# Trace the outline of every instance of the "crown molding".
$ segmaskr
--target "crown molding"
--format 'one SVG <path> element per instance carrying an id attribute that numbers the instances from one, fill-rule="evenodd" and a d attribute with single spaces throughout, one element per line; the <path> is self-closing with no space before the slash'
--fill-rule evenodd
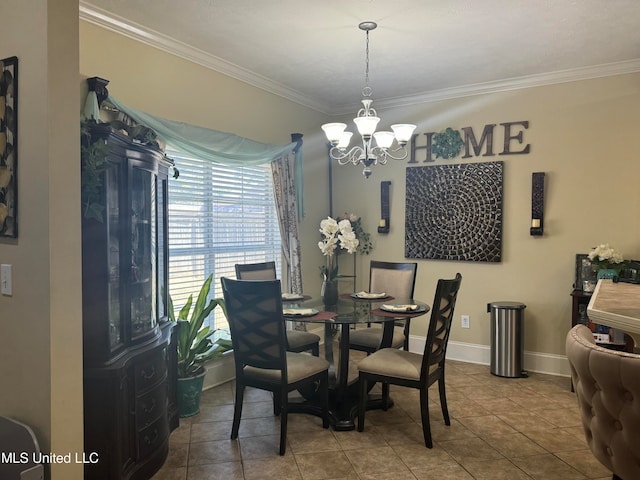
<path id="1" fill-rule="evenodd" d="M 339 105 L 327 105 L 313 100 L 299 92 L 242 67 L 212 55 L 158 32 L 89 4 L 81 0 L 79 7 L 80 19 L 190 61 L 306 107 L 328 115 L 344 115 L 360 108 L 360 104 Z M 448 88 L 407 96 L 376 99 L 376 108 L 393 108 L 476 95 L 520 89 L 640 72 L 640 59 L 632 60 L 531 75 L 496 81 L 466 85 Z"/>
<path id="2" fill-rule="evenodd" d="M 215 56 L 163 34 L 84 2 L 80 0 L 79 11 L 80 19 L 166 52 L 195 63 L 296 103 L 325 114 L 330 114 L 325 105 L 311 99 L 299 92 L 242 67 Z"/>
<path id="3" fill-rule="evenodd" d="M 414 105 L 469 96 L 557 84 L 640 72 L 640 59 L 632 60 L 564 70 L 483 83 L 472 84 L 442 89 L 409 96 L 376 99 L 376 108 L 390 108 Z M 359 108 L 359 104 L 342 105 L 330 113 L 336 115 L 342 115 L 350 113 Z"/>

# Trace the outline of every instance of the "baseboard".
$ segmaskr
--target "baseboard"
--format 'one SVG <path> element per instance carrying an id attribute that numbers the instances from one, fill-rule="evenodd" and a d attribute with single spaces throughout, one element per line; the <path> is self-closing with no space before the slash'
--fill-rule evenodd
<path id="1" fill-rule="evenodd" d="M 524 370 L 534 372 L 566 377 L 570 377 L 570 371 L 568 362 L 566 356 L 536 352 L 524 351 Z M 490 346 L 463 342 L 449 341 L 447 349 L 447 359 L 485 365 L 490 365 L 491 359 L 491 351 Z M 410 336 L 410 351 L 421 353 L 423 352 L 426 339 L 424 337 Z"/>
<path id="2" fill-rule="evenodd" d="M 233 352 L 229 352 L 221 358 L 207 362 L 205 366 L 207 370 L 207 373 L 204 380 L 203 391 L 217 386 L 232 380 L 235 378 L 235 364 L 233 354 Z"/>
<path id="3" fill-rule="evenodd" d="M 566 377 L 570 376 L 569 365 L 566 356 L 536 352 L 524 351 L 524 369 L 528 371 Z M 462 342 L 450 341 L 447 350 L 447 358 L 452 360 L 485 365 L 490 365 L 491 357 L 490 346 Z M 206 363 L 207 372 L 203 389 L 209 389 L 235 379 L 235 367 L 232 351 L 222 358 Z M 410 336 L 410 351 L 420 353 L 424 352 L 425 337 Z M 324 337 L 323 328 L 309 329 L 322 338 Z"/>

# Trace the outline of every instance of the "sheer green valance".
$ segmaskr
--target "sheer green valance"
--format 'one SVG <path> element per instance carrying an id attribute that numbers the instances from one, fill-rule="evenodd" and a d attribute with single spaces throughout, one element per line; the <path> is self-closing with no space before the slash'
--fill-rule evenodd
<path id="1" fill-rule="evenodd" d="M 183 151 L 215 163 L 231 166 L 257 165 L 271 162 L 294 151 L 297 145 L 295 142 L 282 146 L 262 143 L 247 139 L 234 134 L 226 133 L 184 123 L 165 119 L 128 107 L 109 94 L 108 102 L 140 124 L 150 128 L 155 131 L 159 138 Z"/>
<path id="2" fill-rule="evenodd" d="M 228 166 L 242 166 L 257 165 L 274 162 L 293 153 L 296 184 L 297 213 L 300 220 L 304 215 L 303 174 L 302 142 L 300 134 L 292 134 L 293 142 L 283 146 L 267 144 L 244 138 L 234 134 L 226 133 L 158 117 L 125 105 L 109 94 L 107 101 L 136 122 L 151 129 L 165 142 L 182 151 L 211 162 Z M 94 91 L 89 91 L 82 115 L 84 119 L 93 119 L 99 121 L 99 109 L 97 97 Z"/>

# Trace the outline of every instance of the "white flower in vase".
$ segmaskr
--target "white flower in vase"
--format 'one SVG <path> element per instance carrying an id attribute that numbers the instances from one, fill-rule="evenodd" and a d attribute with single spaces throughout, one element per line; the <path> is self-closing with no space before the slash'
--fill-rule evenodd
<path id="1" fill-rule="evenodd" d="M 359 242 L 353 230 L 349 219 L 344 219 L 339 222 L 329 216 L 321 221 L 320 226 L 320 230 L 323 238 L 318 244 L 319 249 L 327 258 L 327 266 L 323 268 L 323 273 L 326 279 L 331 280 L 337 278 L 337 264 L 333 258 L 336 253 L 338 246 L 351 254 L 356 252 Z"/>

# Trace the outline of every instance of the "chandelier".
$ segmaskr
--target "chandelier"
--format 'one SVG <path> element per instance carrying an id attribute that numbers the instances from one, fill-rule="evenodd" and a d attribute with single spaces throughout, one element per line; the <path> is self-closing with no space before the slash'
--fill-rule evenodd
<path id="1" fill-rule="evenodd" d="M 359 24 L 359 28 L 366 32 L 365 86 L 362 91 L 362 108 L 358 111 L 354 122 L 362 138 L 362 145 L 357 145 L 348 149 L 352 133 L 345 130 L 347 125 L 343 123 L 328 123 L 321 126 L 331 144 L 329 155 L 341 165 L 351 163 L 356 166 L 362 164 L 364 177 L 368 179 L 372 172 L 371 167 L 378 164 L 385 165 L 388 159 L 401 160 L 406 158 L 408 154 L 406 144 L 410 139 L 417 125 L 407 124 L 400 124 L 390 125 L 393 132 L 387 131 L 375 131 L 380 119 L 372 105 L 372 90 L 369 84 L 369 32 L 378 26 L 375 22 L 367 21 Z M 395 139 L 397 146 L 392 147 Z"/>

